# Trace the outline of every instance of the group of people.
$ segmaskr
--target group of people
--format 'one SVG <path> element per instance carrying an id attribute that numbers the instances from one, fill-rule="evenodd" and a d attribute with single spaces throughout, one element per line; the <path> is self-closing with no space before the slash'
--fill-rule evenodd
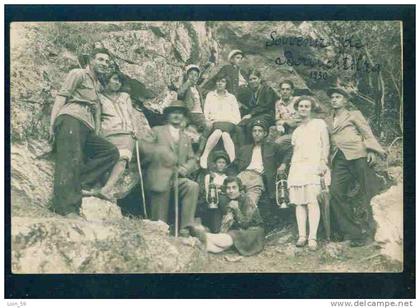
<path id="1" fill-rule="evenodd" d="M 361 113 L 346 109 L 351 95 L 341 88 L 332 88 L 327 91 L 333 112 L 330 117 L 323 119 L 317 117 L 320 107 L 314 96 L 294 96 L 294 83 L 289 80 L 280 81 L 280 95 L 263 80 L 261 73 L 256 70 L 247 73 L 242 67 L 244 52 L 234 49 L 228 56 L 229 64 L 225 65 L 211 78 L 203 81 L 199 65 L 186 66 L 184 81 L 177 91 L 177 99 L 164 109 L 166 124 L 152 127 L 150 135 L 136 142 L 134 112 L 129 94 L 122 91 L 126 77 L 117 70 L 110 70 L 112 57 L 106 49 L 94 48 L 87 68 L 71 70 L 55 100 L 51 116 L 50 134 L 56 153 L 53 209 L 59 214 L 71 217 L 77 215 L 84 196 L 92 196 L 112 200 L 112 189 L 132 159 L 136 146 L 142 156 L 141 167 L 144 171 L 144 185 L 151 219 L 171 223 L 175 197 L 179 206 L 179 236 L 195 236 L 205 243 L 206 250 L 215 253 L 234 247 L 243 255 L 252 255 L 263 250 L 265 236 L 264 221 L 260 211 L 264 206 L 275 208 L 277 176 L 287 179 L 289 203 L 295 206 L 298 235 L 296 246 L 316 250 L 320 220 L 320 207 L 318 200 L 322 182 L 329 186 L 333 230 L 337 240 L 350 240 L 352 246 L 362 246 L 374 230 L 369 203 L 375 192 L 372 167 L 378 155 L 383 156 L 384 152 Z M 358 200 L 367 210 L 366 223 L 361 223 L 355 215 L 348 192 L 355 184 L 358 188 Z M 193 126 L 202 136 L 195 145 L 185 131 L 185 126 Z M 274 142 L 266 140 L 271 128 L 277 134 Z"/>

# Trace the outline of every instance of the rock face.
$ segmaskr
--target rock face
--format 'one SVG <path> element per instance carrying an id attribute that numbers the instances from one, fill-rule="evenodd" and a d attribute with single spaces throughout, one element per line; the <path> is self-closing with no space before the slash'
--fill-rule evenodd
<path id="1" fill-rule="evenodd" d="M 168 226 L 161 222 L 142 221 L 130 219 L 115 219 L 105 222 L 101 221 L 89 222 L 79 219 L 67 219 L 59 217 L 43 218 L 36 218 L 14 217 L 12 221 L 12 273 L 131 273 L 186 272 L 195 271 L 202 266 L 206 260 L 206 254 L 202 249 L 197 239 L 189 238 L 195 245 L 184 245 L 182 241 L 168 236 Z"/>
<path id="2" fill-rule="evenodd" d="M 120 208 L 115 204 L 111 202 L 94 197 L 86 197 L 88 198 L 83 198 L 81 207 L 80 212 L 81 217 L 82 217 L 88 221 L 105 221 L 122 219 L 123 217 Z"/>
<path id="3" fill-rule="evenodd" d="M 49 207 L 52 195 L 53 163 L 48 159 L 38 158 L 49 145 L 44 141 L 33 142 L 24 144 L 16 143 L 11 145 L 11 193 L 12 215 L 22 216 L 23 215 L 28 216 L 28 212 L 36 209 L 41 210 Z"/>
<path id="4" fill-rule="evenodd" d="M 390 189 L 383 193 L 374 197 L 371 202 L 374 218 L 377 224 L 377 230 L 375 235 L 375 239 L 380 245 L 382 254 L 389 257 L 393 260 L 403 262 L 403 186 L 400 182 L 399 184 L 391 187 Z"/>

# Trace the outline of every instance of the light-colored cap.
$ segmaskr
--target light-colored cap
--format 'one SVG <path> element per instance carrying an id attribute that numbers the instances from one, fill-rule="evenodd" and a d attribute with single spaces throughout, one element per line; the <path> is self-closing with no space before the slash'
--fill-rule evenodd
<path id="1" fill-rule="evenodd" d="M 229 53 L 228 58 L 229 62 L 230 61 L 232 57 L 238 54 L 241 54 L 243 57 L 244 53 L 240 50 L 233 50 Z"/>

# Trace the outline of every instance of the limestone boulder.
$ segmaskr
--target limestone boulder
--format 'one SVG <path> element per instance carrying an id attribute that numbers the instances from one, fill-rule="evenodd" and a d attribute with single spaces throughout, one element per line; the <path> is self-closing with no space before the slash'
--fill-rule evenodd
<path id="1" fill-rule="evenodd" d="M 396 261 L 403 262 L 403 212 L 404 208 L 403 197 L 403 186 L 401 182 L 397 185 L 393 186 L 385 192 L 374 197 L 371 202 L 374 218 L 377 224 L 377 228 L 375 237 L 375 241 L 380 245 L 381 253 L 382 254 Z"/>
<path id="2" fill-rule="evenodd" d="M 12 218 L 12 272 L 16 274 L 21 273 L 29 274 L 52 273 L 56 274 L 67 273 L 170 273 L 195 271 L 204 265 L 207 255 L 197 240 L 191 238 L 190 241 L 195 241 L 197 245 L 184 245 L 181 239 L 169 238 L 167 225 L 161 222 L 142 221 L 124 218 L 105 221 L 88 221 L 81 219 L 68 219 L 56 216 L 49 218 L 38 218 L 18 217 Z"/>

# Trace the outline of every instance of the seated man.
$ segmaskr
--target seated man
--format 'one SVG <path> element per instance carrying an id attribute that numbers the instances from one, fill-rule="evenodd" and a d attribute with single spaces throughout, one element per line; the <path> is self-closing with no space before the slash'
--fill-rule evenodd
<path id="1" fill-rule="evenodd" d="M 274 124 L 275 104 L 279 97 L 272 87 L 265 81 L 263 79 L 261 72 L 257 70 L 253 70 L 249 76 L 249 83 L 248 81 L 250 92 L 247 101 L 245 105 L 246 109 L 245 113 L 239 123 L 240 131 L 240 145 L 243 145 L 252 143 L 252 138 L 248 133 L 247 129 L 252 122 L 256 120 L 261 120 L 267 123 L 268 127 Z"/>
<path id="2" fill-rule="evenodd" d="M 152 155 L 148 155 L 147 160 L 150 161 L 146 171 L 145 184 L 150 199 L 151 211 L 151 219 L 168 222 L 170 194 L 174 187 L 174 182 L 178 183 L 181 211 L 180 234 L 186 236 L 188 235 L 187 227 L 194 222 L 194 219 L 199 191 L 199 185 L 186 177 L 198 168 L 190 140 L 181 129 L 187 109 L 181 101 L 176 101 L 164 109 L 168 124 L 161 126 L 156 126 L 152 128 L 152 140 L 150 145 L 145 139 L 145 147 L 153 147 Z M 174 177 L 178 174 L 178 178 Z"/>
<path id="3" fill-rule="evenodd" d="M 291 159 L 292 151 L 291 143 L 274 144 L 265 140 L 268 133 L 268 126 L 266 122 L 262 120 L 254 120 L 250 126 L 253 140 L 253 144 L 246 145 L 240 148 L 237 159 L 234 163 L 234 166 L 239 173 L 238 176 L 246 188 L 247 194 L 257 207 L 262 193 L 266 189 L 270 199 L 275 200 L 275 183 L 277 173 L 284 174 Z"/>
<path id="4" fill-rule="evenodd" d="M 296 112 L 294 108 L 294 103 L 298 97 L 293 96 L 294 86 L 293 82 L 289 80 L 285 80 L 280 83 L 280 91 L 281 97 L 275 104 L 275 118 L 277 129 L 286 135 L 291 135 L 294 129 L 297 125 L 298 118 Z"/>

